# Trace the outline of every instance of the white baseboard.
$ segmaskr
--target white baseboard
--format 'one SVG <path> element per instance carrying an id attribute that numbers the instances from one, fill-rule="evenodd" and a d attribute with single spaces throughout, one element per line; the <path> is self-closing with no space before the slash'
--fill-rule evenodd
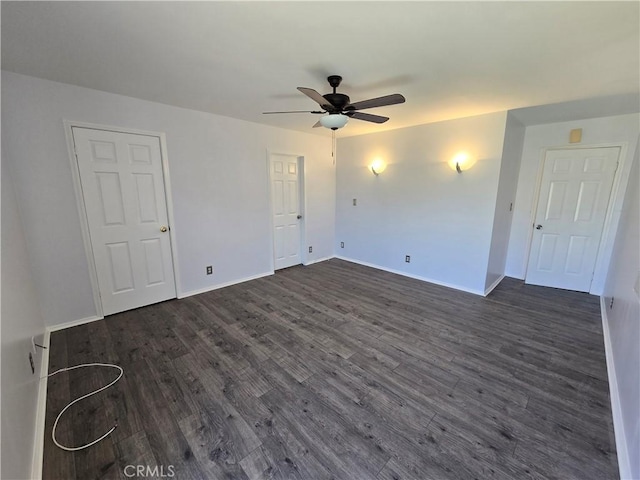
<path id="1" fill-rule="evenodd" d="M 47 327 L 46 329 L 49 333 L 85 324 L 100 320 L 101 320 L 105 317 L 99 316 L 91 316 L 93 317 L 88 317 L 81 319 L 76 320 L 55 325 Z"/>
<path id="2" fill-rule="evenodd" d="M 35 427 L 34 447 L 32 461 L 31 478 L 35 480 L 40 480 L 42 477 L 44 446 L 46 409 L 47 391 L 47 378 L 43 378 L 48 374 L 49 362 L 50 334 L 50 330 L 46 328 L 43 339 L 43 345 L 47 348 L 42 350 L 41 368 L 39 374 L 40 378 L 39 383 Z"/>
<path id="3" fill-rule="evenodd" d="M 302 265 L 307 266 L 308 266 L 313 264 L 329 260 L 333 258 L 337 258 L 333 255 L 331 256 L 329 256 L 317 259 L 312 260 L 307 262 Z"/>
<path id="4" fill-rule="evenodd" d="M 484 295 L 485 297 L 495 289 L 505 277 L 505 275 L 503 274 L 492 284 L 487 288 L 485 290 Z"/>
<path id="5" fill-rule="evenodd" d="M 620 478 L 624 480 L 632 478 L 629 454 L 627 446 L 619 394 L 619 391 L 613 355 L 607 311 L 607 307 L 605 298 L 601 296 L 600 303 L 607 368 L 612 412 L 618 463 L 619 467 Z"/>
<path id="6" fill-rule="evenodd" d="M 384 271 L 419 280 L 438 285 L 474 294 L 484 296 L 484 292 L 482 291 L 471 289 L 457 285 L 448 283 L 433 279 L 396 270 L 370 263 L 338 255 L 333 258 L 335 258 L 369 267 Z"/>
<path id="7" fill-rule="evenodd" d="M 181 299 L 215 290 L 223 288 L 245 282 L 269 276 L 275 273 L 271 271 L 252 276 L 228 282 L 222 284 L 218 284 L 208 287 L 201 289 L 185 292 L 181 293 L 177 298 Z"/>
<path id="8" fill-rule="evenodd" d="M 41 363 L 36 415 L 35 435 L 31 471 L 31 478 L 35 480 L 40 480 L 42 477 L 45 431 L 47 392 L 48 381 L 47 377 L 49 366 L 50 338 L 51 333 L 68 328 L 92 322 L 103 319 L 103 317 L 94 316 L 46 327 L 43 339 L 43 345 L 47 348 L 42 350 L 42 359 Z"/>

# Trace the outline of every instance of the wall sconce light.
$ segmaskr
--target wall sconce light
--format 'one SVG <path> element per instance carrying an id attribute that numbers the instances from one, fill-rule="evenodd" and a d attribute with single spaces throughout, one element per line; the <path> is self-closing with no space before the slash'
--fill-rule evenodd
<path id="1" fill-rule="evenodd" d="M 373 161 L 369 167 L 373 174 L 377 176 L 378 175 L 383 172 L 386 168 L 386 164 L 382 159 L 378 158 Z"/>
<path id="2" fill-rule="evenodd" d="M 460 174 L 463 170 L 467 170 L 475 162 L 471 162 L 469 154 L 465 152 L 460 152 L 454 156 L 450 163 L 451 166 Z"/>

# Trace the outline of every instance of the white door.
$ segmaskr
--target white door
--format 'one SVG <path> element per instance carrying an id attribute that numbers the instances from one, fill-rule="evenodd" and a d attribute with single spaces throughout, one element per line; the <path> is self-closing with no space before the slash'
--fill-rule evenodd
<path id="1" fill-rule="evenodd" d="M 302 216 L 300 201 L 300 173 L 298 158 L 294 156 L 271 154 L 270 159 L 270 171 L 274 236 L 274 254 L 276 270 L 296 265 L 301 263 L 301 228 L 300 228 Z"/>
<path id="2" fill-rule="evenodd" d="M 163 175 L 160 141 L 158 137 L 73 127 L 73 135 L 97 276 L 104 316 L 173 298 L 176 294 Z"/>
<path id="3" fill-rule="evenodd" d="M 558 150 L 549 150 L 546 155 L 537 207 L 526 279 L 526 283 L 579 291 L 589 292 L 614 178 L 618 163 L 619 147 Z"/>

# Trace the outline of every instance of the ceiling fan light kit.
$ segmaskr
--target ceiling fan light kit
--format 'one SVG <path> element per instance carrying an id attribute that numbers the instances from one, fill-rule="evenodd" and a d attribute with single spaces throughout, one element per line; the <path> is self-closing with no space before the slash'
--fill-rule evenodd
<path id="1" fill-rule="evenodd" d="M 350 118 L 380 124 L 386 122 L 390 118 L 361 112 L 359 110 L 404 103 L 406 99 L 400 94 L 394 94 L 353 103 L 350 102 L 349 96 L 335 92 L 342 80 L 342 76 L 332 75 L 327 78 L 328 83 L 332 88 L 334 92 L 323 95 L 319 94 L 316 90 L 305 87 L 298 87 L 298 90 L 316 102 L 323 110 L 321 111 L 310 111 L 307 113 L 321 114 L 325 114 L 313 127 L 323 126 L 334 131 L 345 126 Z M 266 114 L 295 113 L 303 113 L 299 111 L 283 112 L 262 112 Z"/>
<path id="2" fill-rule="evenodd" d="M 349 117 L 343 114 L 328 114 L 320 118 L 321 125 L 332 130 L 336 130 L 343 127 L 347 124 Z"/>

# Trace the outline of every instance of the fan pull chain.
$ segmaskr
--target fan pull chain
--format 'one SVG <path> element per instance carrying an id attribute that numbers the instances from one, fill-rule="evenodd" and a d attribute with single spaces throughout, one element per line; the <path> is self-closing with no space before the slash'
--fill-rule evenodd
<path id="1" fill-rule="evenodd" d="M 336 163 L 335 155 L 336 145 L 336 135 L 335 130 L 332 130 L 332 153 L 333 165 L 337 164 Z"/>

